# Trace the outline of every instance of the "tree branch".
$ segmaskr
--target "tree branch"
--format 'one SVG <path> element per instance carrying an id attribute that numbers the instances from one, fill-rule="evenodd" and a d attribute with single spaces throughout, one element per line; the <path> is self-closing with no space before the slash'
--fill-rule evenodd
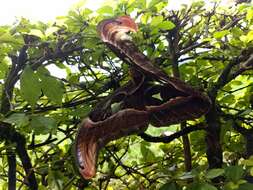
<path id="1" fill-rule="evenodd" d="M 204 130 L 206 129 L 206 125 L 204 123 L 200 123 L 193 126 L 191 126 L 184 128 L 181 130 L 169 136 L 164 136 L 156 137 L 149 135 L 145 133 L 142 133 L 138 135 L 144 140 L 150 142 L 158 143 L 162 142 L 164 143 L 168 143 L 184 135 L 186 135 L 191 132 L 199 130 Z"/>
<path id="2" fill-rule="evenodd" d="M 216 98 L 218 90 L 222 88 L 226 83 L 227 85 L 227 82 L 229 82 L 228 78 L 231 71 L 232 67 L 238 64 L 239 64 L 239 62 L 238 58 L 234 58 L 224 69 L 220 76 L 219 77 L 217 81 L 214 85 L 209 91 L 209 95 L 213 101 Z"/>
<path id="3" fill-rule="evenodd" d="M 248 59 L 244 62 L 243 62 L 239 65 L 241 65 L 241 68 L 238 70 L 232 73 L 228 80 L 230 81 L 232 80 L 244 72 L 248 70 L 253 70 L 253 54 L 251 54 Z"/>
<path id="4" fill-rule="evenodd" d="M 11 142 L 16 143 L 16 151 L 21 160 L 23 166 L 26 173 L 29 184 L 30 189 L 33 190 L 37 190 L 38 187 L 34 172 L 32 168 L 32 165 L 26 149 L 26 142 L 25 137 L 16 131 L 15 130 L 11 125 L 7 123 L 1 122 L 0 125 L 0 140 L 4 140 L 7 142 Z"/>
<path id="5" fill-rule="evenodd" d="M 6 149 L 7 155 L 7 159 L 9 168 L 8 171 L 8 189 L 11 190 L 16 190 L 16 157 L 15 152 L 11 149 L 13 148 L 8 148 Z"/>
<path id="6" fill-rule="evenodd" d="M 179 52 L 179 56 L 183 55 L 194 49 L 202 46 L 203 45 L 209 43 L 206 41 L 204 42 L 202 42 L 194 44 L 184 49 Z"/>
<path id="7" fill-rule="evenodd" d="M 0 125 L 0 140 L 4 140 L 7 143 L 16 143 L 16 152 L 20 158 L 21 161 L 27 176 L 27 181 L 28 179 L 30 190 L 37 190 L 38 187 L 34 172 L 32 169 L 32 165 L 26 149 L 26 141 L 25 137 L 16 131 L 11 125 L 7 123 L 1 122 Z M 0 110 L 1 114 L 6 115 L 11 109 L 11 102 L 13 95 L 13 90 L 16 83 L 19 78 L 18 74 L 24 67 L 27 60 L 27 56 L 26 52 L 28 47 L 25 44 L 20 50 L 18 56 L 14 55 L 9 55 L 12 61 L 12 64 L 10 70 L 4 84 L 1 100 L 1 106 Z M 14 165 L 14 161 L 16 165 L 15 157 L 8 156 L 9 172 L 9 187 L 14 189 L 16 185 L 16 174 Z"/>
<path id="8" fill-rule="evenodd" d="M 236 131 L 245 136 L 249 133 L 249 130 L 245 128 L 240 126 L 237 122 L 233 120 L 233 122 L 232 126 Z"/>

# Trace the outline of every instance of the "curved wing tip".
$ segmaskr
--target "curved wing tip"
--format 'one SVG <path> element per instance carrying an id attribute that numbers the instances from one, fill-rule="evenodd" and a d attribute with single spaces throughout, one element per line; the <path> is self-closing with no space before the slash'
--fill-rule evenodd
<path id="1" fill-rule="evenodd" d="M 82 177 L 87 180 L 92 179 L 94 176 L 95 178 L 96 172 L 90 172 L 84 171 L 80 169 L 79 171 Z"/>
<path id="2" fill-rule="evenodd" d="M 124 15 L 119 17 L 115 20 L 117 20 L 121 21 L 124 25 L 130 28 L 133 32 L 137 32 L 138 30 L 138 26 L 135 22 L 131 17 L 127 15 Z"/>
<path id="3" fill-rule="evenodd" d="M 114 31 L 120 31 L 129 32 L 127 31 L 137 32 L 138 30 L 138 26 L 135 22 L 131 17 L 127 15 L 123 15 L 116 18 L 105 19 L 99 22 L 97 26 L 97 31 L 100 36 L 104 41 L 108 41 L 108 35 L 109 35 Z"/>

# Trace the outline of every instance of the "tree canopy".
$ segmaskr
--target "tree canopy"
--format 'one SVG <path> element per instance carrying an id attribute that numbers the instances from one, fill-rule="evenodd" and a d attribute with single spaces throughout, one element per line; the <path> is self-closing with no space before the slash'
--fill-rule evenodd
<path id="1" fill-rule="evenodd" d="M 182 5 L 179 10 L 169 10 L 167 0 L 122 0 L 109 2 L 95 11 L 87 9 L 83 3 L 78 4 L 65 15 L 49 23 L 38 22 L 34 23 L 25 18 L 20 19 L 11 25 L 0 26 L 0 112 L 1 116 L 0 127 L 0 188 L 5 189 L 85 189 L 89 190 L 102 189 L 114 190 L 113 189 L 208 190 L 244 190 L 253 189 L 253 47 L 253 7 L 250 3 L 238 1 L 226 7 L 217 2 L 207 5 L 202 1 L 195 1 L 188 5 Z M 133 41 L 148 58 L 170 76 L 175 76 L 208 95 L 212 103 L 209 112 L 200 118 L 182 123 L 159 128 L 149 127 L 145 133 L 124 137 L 109 143 L 99 152 L 96 177 L 90 180 L 83 179 L 79 173 L 73 148 L 79 124 L 98 103 L 129 80 L 129 67 L 102 42 L 96 31 L 97 24 L 103 19 L 116 17 L 129 14 L 138 24 L 139 31 L 131 36 Z"/>

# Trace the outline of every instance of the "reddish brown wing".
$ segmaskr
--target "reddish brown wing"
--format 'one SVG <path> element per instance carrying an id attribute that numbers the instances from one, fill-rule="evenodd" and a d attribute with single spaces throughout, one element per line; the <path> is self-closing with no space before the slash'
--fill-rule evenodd
<path id="1" fill-rule="evenodd" d="M 78 165 L 79 170 L 81 174 L 85 179 L 89 179 L 95 176 L 96 172 L 96 165 L 98 150 L 110 141 L 116 139 L 132 134 L 136 134 L 142 132 L 147 128 L 149 119 L 149 114 L 145 111 L 141 111 L 133 109 L 125 109 L 120 111 L 103 121 L 98 122 L 94 122 L 89 119 L 85 119 L 82 124 L 77 134 L 76 139 L 76 154 Z"/>
<path id="2" fill-rule="evenodd" d="M 209 98 L 200 92 L 178 79 L 169 77 L 161 70 L 155 67 L 147 57 L 142 53 L 138 49 L 127 34 L 130 31 L 137 31 L 137 26 L 133 20 L 127 16 L 123 16 L 115 19 L 108 19 L 101 22 L 98 26 L 98 31 L 102 40 L 107 43 L 110 48 L 115 52 L 117 56 L 132 65 L 133 72 L 133 83 L 131 82 L 107 98 L 105 102 L 101 102 L 91 114 L 89 118 L 84 120 L 78 132 L 76 139 L 76 154 L 79 166 L 79 171 L 84 178 L 88 179 L 94 176 L 96 172 L 96 163 L 98 150 L 110 141 L 132 134 L 143 132 L 147 127 L 150 122 L 157 127 L 174 123 L 178 123 L 190 119 L 196 118 L 207 112 L 210 106 L 210 102 Z M 122 110 L 115 113 L 111 112 L 110 107 L 112 103 L 119 100 L 123 102 L 123 106 Z M 152 81 L 160 81 L 160 85 L 155 85 Z M 152 96 L 159 93 L 160 100 Z M 145 79 L 138 73 L 142 73 L 148 78 Z M 125 98 L 119 98 L 123 96 Z"/>
<path id="3" fill-rule="evenodd" d="M 130 17 L 126 16 L 124 16 L 114 19 L 110 19 L 104 20 L 100 22 L 97 28 L 98 32 L 101 37 L 102 40 L 107 43 L 112 45 L 111 50 L 112 48 L 117 55 L 119 50 L 125 57 L 126 57 L 130 60 L 131 60 L 132 65 L 133 64 L 143 72 L 150 75 L 155 78 L 159 80 L 163 80 L 167 82 L 169 78 L 163 71 L 153 65 L 149 59 L 143 54 L 142 54 L 132 41 L 128 39 L 130 39 L 130 37 L 126 37 L 128 32 L 131 31 L 136 32 L 138 27 L 137 26 L 134 21 Z"/>
<path id="4" fill-rule="evenodd" d="M 130 60 L 130 64 L 134 65 L 134 67 L 147 76 L 155 80 L 162 82 L 161 86 L 161 90 L 160 94 L 163 99 L 160 103 L 152 107 L 148 101 L 146 109 L 152 112 L 154 118 L 158 118 L 156 122 L 157 126 L 166 125 L 174 123 L 179 123 L 186 120 L 191 119 L 197 118 L 204 114 L 209 110 L 211 102 L 209 98 L 205 95 L 179 79 L 167 76 L 162 70 L 154 66 L 150 60 L 141 52 L 139 50 L 132 41 L 125 37 L 127 31 L 136 31 L 137 28 L 133 20 L 129 17 L 120 17 L 116 19 L 111 19 L 102 21 L 99 25 L 104 27 L 98 27 L 98 32 L 102 38 L 101 38 L 104 42 L 108 43 L 110 48 L 121 58 L 125 59 Z"/>

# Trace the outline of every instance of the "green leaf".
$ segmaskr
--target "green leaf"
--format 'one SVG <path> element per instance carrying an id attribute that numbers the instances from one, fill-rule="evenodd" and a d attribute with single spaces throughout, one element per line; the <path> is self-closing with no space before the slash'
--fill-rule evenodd
<path id="1" fill-rule="evenodd" d="M 250 170 L 250 175 L 253 176 L 253 167 L 251 167 Z"/>
<path id="2" fill-rule="evenodd" d="M 176 184 L 172 182 L 171 184 L 171 182 L 169 183 L 164 184 L 162 187 L 161 186 L 159 190 L 178 190 L 179 189 L 177 185 Z"/>
<path id="3" fill-rule="evenodd" d="M 129 6 L 130 11 L 131 9 L 134 10 L 135 8 L 144 9 L 145 9 L 147 4 L 146 0 L 137 0 L 139 1 L 133 0 L 127 0 L 131 6 Z"/>
<path id="4" fill-rule="evenodd" d="M 74 116 L 82 117 L 86 117 L 91 110 L 92 108 L 88 106 L 86 106 L 79 108 L 75 108 L 70 114 Z"/>
<path id="5" fill-rule="evenodd" d="M 245 37 L 244 41 L 248 42 L 247 43 L 252 41 L 253 39 L 253 31 L 249 31 L 247 35 Z"/>
<path id="6" fill-rule="evenodd" d="M 29 118 L 23 113 L 13 113 L 15 114 L 11 114 L 8 118 L 7 117 L 4 121 L 8 123 L 17 125 L 18 127 L 25 126 L 29 124 Z"/>
<path id="7" fill-rule="evenodd" d="M 113 14 L 113 8 L 111 6 L 105 5 L 107 6 L 104 6 L 98 9 L 97 12 L 98 13 L 105 16 L 112 16 Z"/>
<path id="8" fill-rule="evenodd" d="M 165 30 L 170 30 L 174 28 L 175 26 L 175 24 L 173 22 L 169 21 L 164 21 L 160 23 L 156 26 L 160 29 Z"/>
<path id="9" fill-rule="evenodd" d="M 245 184 L 241 184 L 238 189 L 239 190 L 252 190 L 253 188 L 253 184 L 249 183 L 243 183 Z"/>
<path id="10" fill-rule="evenodd" d="M 225 169 L 225 174 L 228 179 L 234 182 L 236 182 L 243 176 L 244 172 L 242 166 L 230 166 Z"/>
<path id="11" fill-rule="evenodd" d="M 243 84 L 243 82 L 239 80 L 232 80 L 234 81 L 230 82 L 230 86 L 231 85 L 239 86 Z"/>
<path id="12" fill-rule="evenodd" d="M 51 100 L 58 104 L 61 104 L 62 102 L 63 95 L 64 93 L 64 89 L 62 83 L 56 79 L 52 77 L 44 77 L 42 80 L 42 90 L 45 95 Z"/>
<path id="13" fill-rule="evenodd" d="M 50 170 L 49 174 L 48 175 L 48 183 L 51 189 L 58 190 L 62 190 L 64 186 L 64 179 L 63 181 L 64 177 L 63 174 L 61 172 L 57 171 Z"/>
<path id="14" fill-rule="evenodd" d="M 201 182 L 197 182 L 199 183 L 194 183 L 191 187 L 190 189 L 193 190 L 216 190 L 218 189 L 214 186 L 210 184 Z"/>
<path id="15" fill-rule="evenodd" d="M 47 36 L 47 37 L 53 34 L 59 30 L 59 28 L 57 27 L 51 27 L 47 28 L 45 32 L 45 36 Z M 40 36 L 39 35 L 39 37 L 40 37 Z M 43 37 L 43 36 L 42 35 L 42 37 Z"/>
<path id="16" fill-rule="evenodd" d="M 38 73 L 41 80 L 41 85 L 43 93 L 51 100 L 58 104 L 61 104 L 64 92 L 64 87 L 62 83 L 60 81 L 53 77 L 49 75 L 49 73 L 45 68 L 41 67 L 38 69 Z"/>
<path id="17" fill-rule="evenodd" d="M 47 163 L 41 163 L 37 169 L 36 167 L 36 171 L 39 173 L 43 175 L 47 175 L 49 171 L 50 167 Z"/>
<path id="18" fill-rule="evenodd" d="M 198 8 L 199 9 L 205 5 L 205 1 L 193 1 L 192 5 L 190 5 L 194 8 Z"/>
<path id="19" fill-rule="evenodd" d="M 229 34 L 229 30 L 224 30 L 222 31 L 214 32 L 213 36 L 214 38 L 219 39 L 223 37 L 228 34 Z"/>
<path id="20" fill-rule="evenodd" d="M 144 24 L 147 24 L 149 19 L 151 16 L 151 14 L 149 12 L 147 13 L 142 14 L 141 18 L 141 22 Z"/>
<path id="21" fill-rule="evenodd" d="M 240 116 L 249 115 L 252 111 L 252 109 L 247 109 L 245 110 L 239 114 Z"/>
<path id="22" fill-rule="evenodd" d="M 163 2 L 167 2 L 167 0 L 151 0 L 148 5 L 148 8 L 152 8 L 153 7 L 159 3 Z"/>
<path id="23" fill-rule="evenodd" d="M 5 43 L 7 43 L 11 45 L 22 45 L 23 43 L 23 41 L 19 39 L 14 36 L 13 36 L 10 34 L 6 32 L 7 33 L 0 34 L 0 44 Z"/>
<path id="24" fill-rule="evenodd" d="M 45 36 L 41 30 L 35 29 L 31 29 L 33 30 L 30 30 L 29 34 L 32 35 L 42 38 Z"/>
<path id="25" fill-rule="evenodd" d="M 6 73 L 8 70 L 8 60 L 5 58 L 3 58 L 0 62 L 0 79 L 4 79 L 6 77 Z"/>
<path id="26" fill-rule="evenodd" d="M 41 94 L 41 85 L 38 77 L 34 72 L 29 66 L 27 66 L 21 75 L 20 82 L 20 87 L 21 95 L 33 108 L 36 102 L 39 98 Z"/>
<path id="27" fill-rule="evenodd" d="M 210 184 L 206 183 L 200 185 L 200 190 L 216 190 L 218 189 L 214 186 Z"/>
<path id="28" fill-rule="evenodd" d="M 225 96 L 224 95 L 221 101 L 223 103 L 231 104 L 235 102 L 234 99 L 235 101 L 235 96 L 231 94 L 229 94 Z"/>
<path id="29" fill-rule="evenodd" d="M 144 162 L 151 162 L 155 160 L 155 156 L 153 152 L 142 143 L 141 146 L 140 146 L 143 159 Z"/>
<path id="30" fill-rule="evenodd" d="M 118 112 L 121 108 L 121 102 L 116 102 L 111 105 L 112 113 L 114 113 Z"/>
<path id="31" fill-rule="evenodd" d="M 47 134 L 52 132 L 57 129 L 57 125 L 56 121 L 52 118 L 41 116 L 31 116 L 31 126 L 34 131 L 36 135 L 43 134 Z"/>
<path id="32" fill-rule="evenodd" d="M 252 155 L 249 159 L 245 160 L 242 161 L 242 164 L 248 166 L 253 166 L 253 159 Z"/>
<path id="33" fill-rule="evenodd" d="M 7 180 L 2 181 L 1 179 L 0 181 L 0 185 L 2 189 L 3 190 L 8 190 L 9 189 L 8 186 L 9 188 Z"/>
<path id="34" fill-rule="evenodd" d="M 251 22 L 251 20 L 253 17 L 253 9 L 250 9 L 247 11 L 246 18 L 249 22 L 250 20 Z"/>
<path id="35" fill-rule="evenodd" d="M 224 174 L 224 169 L 210 169 L 206 174 L 206 178 L 211 179 L 215 178 L 223 174 Z"/>
<path id="36" fill-rule="evenodd" d="M 152 26 L 156 26 L 161 23 L 163 22 L 163 16 L 157 16 L 153 17 L 153 18 L 150 24 Z"/>
<path id="37" fill-rule="evenodd" d="M 50 71 L 49 73 L 48 69 L 43 66 L 40 66 L 37 70 L 39 77 L 43 77 L 45 75 L 50 76 Z"/>
<path id="38" fill-rule="evenodd" d="M 92 12 L 93 14 L 93 11 L 87 8 L 84 8 L 81 13 L 83 14 L 81 15 L 87 16 L 91 14 Z"/>
<path id="39" fill-rule="evenodd" d="M 191 179 L 195 177 L 195 176 L 196 175 L 191 172 L 185 172 L 184 174 L 178 177 L 178 179 L 182 180 Z"/>

